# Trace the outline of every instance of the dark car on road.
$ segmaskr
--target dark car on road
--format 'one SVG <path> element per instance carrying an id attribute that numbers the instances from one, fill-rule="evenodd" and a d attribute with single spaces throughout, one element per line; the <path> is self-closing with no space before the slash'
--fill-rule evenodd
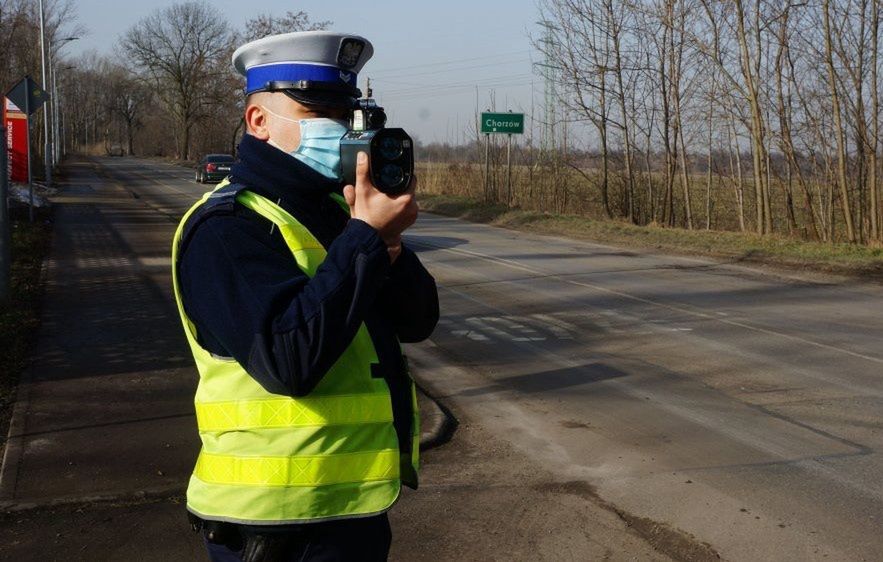
<path id="1" fill-rule="evenodd" d="M 195 181 L 199 183 L 214 182 L 219 182 L 229 175 L 231 167 L 234 162 L 234 157 L 227 154 L 207 154 L 198 163 L 195 174 Z"/>

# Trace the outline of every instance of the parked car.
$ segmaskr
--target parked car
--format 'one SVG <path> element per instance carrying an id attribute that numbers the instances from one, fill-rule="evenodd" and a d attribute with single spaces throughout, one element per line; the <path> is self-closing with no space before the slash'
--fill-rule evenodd
<path id="1" fill-rule="evenodd" d="M 231 167 L 234 162 L 234 157 L 227 154 L 207 154 L 198 163 L 195 174 L 195 181 L 199 183 L 214 182 L 218 182 L 222 180 L 230 173 Z"/>
<path id="2" fill-rule="evenodd" d="M 116 157 L 120 157 L 124 156 L 125 152 L 121 144 L 113 144 L 106 147 L 106 151 L 109 156 Z"/>

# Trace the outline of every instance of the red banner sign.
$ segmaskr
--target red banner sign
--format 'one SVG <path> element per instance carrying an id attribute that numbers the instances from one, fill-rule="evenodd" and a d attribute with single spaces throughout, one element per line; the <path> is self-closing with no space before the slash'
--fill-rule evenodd
<path id="1" fill-rule="evenodd" d="M 3 131 L 6 136 L 8 156 L 8 174 L 12 182 L 28 183 L 28 155 L 27 134 L 27 116 L 9 100 L 5 99 L 3 110 Z"/>

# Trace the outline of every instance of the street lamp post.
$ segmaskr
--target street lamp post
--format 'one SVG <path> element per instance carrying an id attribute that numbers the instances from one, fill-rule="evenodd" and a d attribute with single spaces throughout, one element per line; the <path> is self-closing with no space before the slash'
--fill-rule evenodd
<path id="1" fill-rule="evenodd" d="M 44 107 L 44 153 L 45 179 L 48 186 L 52 185 L 52 171 L 50 149 L 51 149 L 49 113 L 49 104 Z M 39 0 L 39 9 L 41 49 L 42 85 L 44 88 L 48 88 L 47 77 L 46 52 L 46 41 L 44 25 L 44 13 L 43 0 Z"/>
<path id="2" fill-rule="evenodd" d="M 63 115 L 61 110 L 60 93 L 58 85 L 58 72 L 77 68 L 74 66 L 67 66 L 60 68 L 53 68 L 52 78 L 53 86 L 54 120 L 54 162 L 56 165 L 60 162 L 64 155 L 64 144 L 62 124 Z M 64 41 L 74 40 L 78 38 L 69 38 Z"/>
<path id="3" fill-rule="evenodd" d="M 59 103 L 57 85 L 57 75 L 58 69 L 54 67 L 56 63 L 53 59 L 53 47 L 57 57 L 57 53 L 63 45 L 71 41 L 79 39 L 78 37 L 68 37 L 53 42 L 51 38 L 48 41 L 49 83 L 47 86 L 51 92 L 52 118 L 53 116 L 52 131 L 52 141 L 51 162 L 53 166 L 57 164 L 59 160 L 59 151 L 58 147 L 59 141 Z"/>

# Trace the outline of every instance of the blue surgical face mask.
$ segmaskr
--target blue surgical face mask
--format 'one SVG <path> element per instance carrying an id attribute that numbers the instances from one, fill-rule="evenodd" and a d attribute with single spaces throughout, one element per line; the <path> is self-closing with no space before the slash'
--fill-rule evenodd
<path id="1" fill-rule="evenodd" d="M 275 113 L 264 107 L 267 112 L 280 119 L 298 123 L 300 127 L 300 143 L 297 149 L 288 153 L 327 178 L 339 181 L 342 179 L 342 174 L 340 160 L 340 141 L 348 130 L 348 123 L 343 120 L 324 118 L 317 118 L 296 120 Z M 278 148 L 277 144 L 270 139 L 269 143 Z"/>

